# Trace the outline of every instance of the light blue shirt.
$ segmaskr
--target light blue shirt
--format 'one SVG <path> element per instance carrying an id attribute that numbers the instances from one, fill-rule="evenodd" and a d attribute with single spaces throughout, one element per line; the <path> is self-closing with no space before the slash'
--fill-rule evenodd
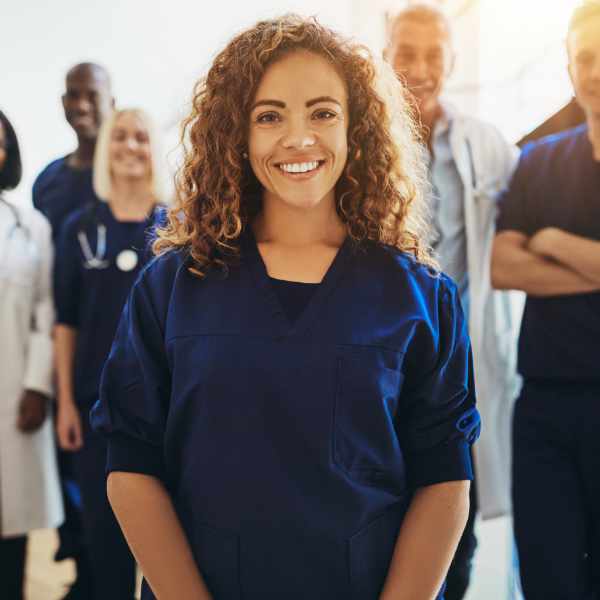
<path id="1" fill-rule="evenodd" d="M 429 179 L 431 186 L 430 209 L 431 207 L 433 236 L 432 245 L 437 254 L 442 270 L 454 280 L 458 287 L 461 302 L 465 315 L 469 315 L 469 283 L 467 257 L 467 245 L 463 199 L 464 187 L 453 156 L 450 141 L 452 122 L 444 114 L 435 125 L 432 138 L 432 150 L 429 163 Z"/>

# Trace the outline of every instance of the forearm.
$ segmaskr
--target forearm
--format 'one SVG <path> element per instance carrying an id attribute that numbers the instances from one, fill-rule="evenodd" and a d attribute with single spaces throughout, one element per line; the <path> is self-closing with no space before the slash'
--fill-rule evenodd
<path id="1" fill-rule="evenodd" d="M 491 274 L 493 287 L 500 289 L 514 289 L 521 290 L 533 296 L 544 297 L 588 293 L 600 289 L 600 284 L 590 282 L 579 273 L 566 266 L 554 262 L 527 249 L 527 236 L 509 237 L 504 234 L 499 234 L 494 244 Z"/>
<path id="2" fill-rule="evenodd" d="M 158 600 L 211 600 L 211 596 L 204 583 L 193 558 L 191 550 L 173 506 L 170 496 L 160 481 L 154 477 L 134 473 L 114 472 L 109 475 L 107 487 L 109 501 L 130 547 L 148 582 Z"/>
<path id="3" fill-rule="evenodd" d="M 562 265 L 567 267 L 578 273 L 583 277 L 590 281 L 592 285 L 600 286 L 600 242 L 569 233 L 559 229 L 551 229 L 548 233 L 550 238 L 545 254 L 549 257 Z"/>
<path id="4" fill-rule="evenodd" d="M 73 381 L 73 366 L 77 337 L 77 330 L 69 326 L 61 324 L 56 324 L 54 332 L 55 365 L 57 378 L 57 393 L 59 406 L 64 403 L 74 402 Z"/>
<path id="5" fill-rule="evenodd" d="M 379 600 L 433 600 L 439 592 L 457 547 L 468 517 L 469 505 L 469 481 L 455 481 L 428 486 L 417 490 L 401 527 L 384 587 Z"/>

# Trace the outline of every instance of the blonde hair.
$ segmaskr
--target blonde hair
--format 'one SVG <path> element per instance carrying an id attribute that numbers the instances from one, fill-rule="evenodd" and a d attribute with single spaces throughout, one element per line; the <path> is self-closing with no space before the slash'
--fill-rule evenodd
<path id="1" fill-rule="evenodd" d="M 184 161 L 177 179 L 177 196 L 166 225 L 158 231 L 154 251 L 159 254 L 175 248 L 187 247 L 193 263 L 189 270 L 202 277 L 213 267 L 225 267 L 236 262 L 240 255 L 239 240 L 242 232 L 261 209 L 261 186 L 244 156 L 247 145 L 249 112 L 259 83 L 268 67 L 295 51 L 309 51 L 326 58 L 339 73 L 347 86 L 349 97 L 348 159 L 342 175 L 336 185 L 336 209 L 351 238 L 357 241 L 369 240 L 394 246 L 427 264 L 434 264 L 427 241 L 424 194 L 426 171 L 418 131 L 403 87 L 389 66 L 374 61 L 367 49 L 322 26 L 314 19 L 287 15 L 278 19 L 262 21 L 235 37 L 216 58 L 206 78 L 199 81 L 194 90 L 191 113 L 184 121 L 182 134 Z"/>
<path id="2" fill-rule="evenodd" d="M 126 114 L 131 114 L 141 121 L 148 134 L 151 150 L 151 187 L 154 198 L 158 201 L 165 202 L 164 175 L 164 170 L 160 156 L 158 135 L 152 120 L 146 112 L 138 108 L 128 108 L 113 111 L 111 115 L 104 121 L 99 131 L 95 149 L 93 167 L 93 187 L 97 197 L 103 201 L 107 201 L 110 197 L 112 186 L 112 178 L 110 166 L 109 146 L 112 132 L 119 118 Z"/>

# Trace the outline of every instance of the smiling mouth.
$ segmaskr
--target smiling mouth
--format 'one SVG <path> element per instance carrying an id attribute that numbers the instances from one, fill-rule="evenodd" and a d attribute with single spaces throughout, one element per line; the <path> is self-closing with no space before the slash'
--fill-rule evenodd
<path id="1" fill-rule="evenodd" d="M 317 172 L 325 164 L 326 160 L 314 160 L 316 161 L 300 162 L 282 162 L 276 164 L 277 168 L 284 174 L 295 178 L 300 178 Z"/>

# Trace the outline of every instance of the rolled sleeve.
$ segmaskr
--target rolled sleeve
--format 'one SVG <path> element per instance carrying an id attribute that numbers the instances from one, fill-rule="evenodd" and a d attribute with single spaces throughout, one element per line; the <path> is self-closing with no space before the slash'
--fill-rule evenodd
<path id="1" fill-rule="evenodd" d="M 107 474 L 114 471 L 130 472 L 150 475 L 162 480 L 166 480 L 163 454 L 161 448 L 141 441 L 130 436 L 115 434 L 108 438 L 108 446 L 106 470 Z"/>
<path id="2" fill-rule="evenodd" d="M 474 479 L 471 455 L 471 446 L 479 436 L 481 424 L 480 417 L 475 405 L 475 396 L 471 347 L 464 318 L 455 286 L 444 284 L 437 307 L 432 346 L 436 349 L 434 367 L 427 372 L 413 378 L 413 382 L 402 399 L 402 409 L 399 415 L 399 434 L 405 454 L 409 484 L 413 488 L 449 481 Z"/>
<path id="3" fill-rule="evenodd" d="M 107 438 L 108 449 L 107 471 L 122 471 L 143 473 L 164 479 L 166 474 L 163 453 L 163 445 L 170 392 L 170 373 L 165 352 L 162 328 L 146 289 L 144 281 L 141 277 L 135 284 L 122 314 L 113 345 L 102 374 L 99 397 L 90 414 L 92 428 Z"/>

